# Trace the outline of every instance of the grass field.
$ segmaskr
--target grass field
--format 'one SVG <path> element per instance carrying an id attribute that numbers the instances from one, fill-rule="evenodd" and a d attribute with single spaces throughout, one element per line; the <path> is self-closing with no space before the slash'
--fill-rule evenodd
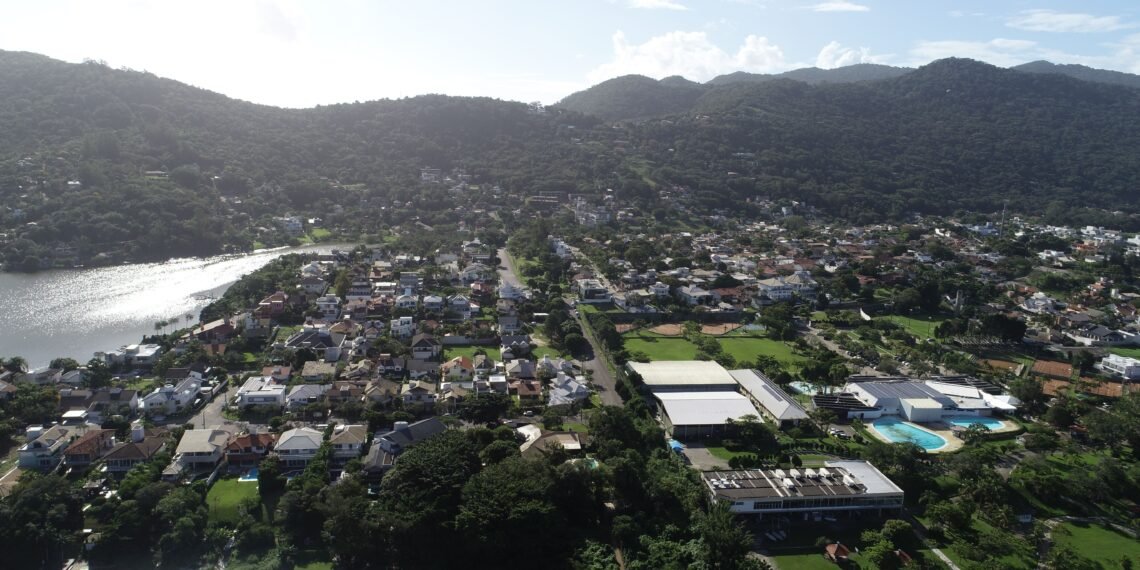
<path id="1" fill-rule="evenodd" d="M 1115 347 L 1107 349 L 1111 353 L 1126 357 L 1136 358 L 1140 359 L 1140 348 L 1128 348 Z"/>
<path id="2" fill-rule="evenodd" d="M 719 340 L 724 352 L 731 355 L 738 361 L 755 361 L 757 356 L 764 355 L 773 357 L 787 368 L 798 369 L 806 359 L 793 353 L 791 346 L 783 342 L 765 338 L 753 337 L 745 338 L 724 338 Z"/>
<path id="3" fill-rule="evenodd" d="M 644 338 L 630 337 L 625 340 L 625 348 L 629 353 L 640 352 L 645 354 L 653 361 L 693 360 L 697 352 L 697 346 L 682 338 Z"/>
<path id="4" fill-rule="evenodd" d="M 247 498 L 259 498 L 257 482 L 241 482 L 236 479 L 219 479 L 210 489 L 207 496 L 207 504 L 209 511 L 209 518 L 212 522 L 231 523 L 236 523 L 238 516 L 238 509 L 241 502 Z"/>
<path id="5" fill-rule="evenodd" d="M 896 323 L 912 335 L 919 338 L 929 338 L 934 336 L 933 330 L 947 318 L 941 316 L 923 317 L 915 318 L 895 315 L 891 315 L 880 318 Z"/>
<path id="6" fill-rule="evenodd" d="M 473 360 L 477 350 L 482 349 L 487 355 L 490 358 L 497 361 L 501 360 L 501 352 L 498 346 L 488 345 L 490 346 L 449 346 L 444 349 L 444 361 L 446 361 L 461 356 L 467 356 Z"/>
<path id="7" fill-rule="evenodd" d="M 771 356 L 790 369 L 798 369 L 806 358 L 793 353 L 791 346 L 783 342 L 759 337 L 730 337 L 717 339 L 723 350 L 738 361 L 755 361 L 758 356 L 763 355 Z M 649 335 L 628 335 L 625 341 L 625 348 L 631 353 L 641 351 L 653 361 L 691 360 L 695 358 L 698 350 L 696 345 L 683 338 L 673 338 Z"/>
<path id="8" fill-rule="evenodd" d="M 1102 563 L 1105 568 L 1114 568 L 1118 566 L 1122 557 L 1129 556 L 1135 561 L 1140 562 L 1140 542 L 1114 531 L 1098 525 L 1086 525 L 1070 523 L 1064 523 L 1055 530 L 1052 535 L 1057 544 L 1067 544 L 1082 556 Z"/>

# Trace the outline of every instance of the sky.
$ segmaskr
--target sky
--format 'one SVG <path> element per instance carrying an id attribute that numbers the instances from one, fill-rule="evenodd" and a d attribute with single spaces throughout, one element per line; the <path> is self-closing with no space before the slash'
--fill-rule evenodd
<path id="1" fill-rule="evenodd" d="M 553 103 L 574 92 L 613 77 L 635 73 L 657 78 L 678 75 L 700 82 L 733 71 L 773 73 L 809 66 L 830 68 L 864 62 L 913 67 L 946 57 L 967 57 L 1006 67 L 1040 59 L 1140 74 L 1140 3 L 1124 1 L 966 0 L 218 0 L 4 0 L 0 24 L 0 49 L 35 52 L 70 62 L 99 59 L 114 67 L 147 71 L 244 100 L 289 108 L 437 93 Z"/>

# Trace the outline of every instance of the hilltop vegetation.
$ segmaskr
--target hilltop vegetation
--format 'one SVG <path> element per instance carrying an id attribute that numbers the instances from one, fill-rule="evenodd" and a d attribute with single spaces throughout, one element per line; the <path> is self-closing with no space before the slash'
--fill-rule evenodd
<path id="1" fill-rule="evenodd" d="M 321 217 L 331 237 L 373 238 L 404 224 L 454 225 L 476 209 L 515 210 L 540 192 L 601 197 L 608 189 L 624 205 L 664 222 L 674 215 L 754 216 L 756 199 L 806 202 L 816 214 L 862 221 L 904 218 L 915 212 L 994 211 L 1008 200 L 1011 210 L 1100 223 L 1103 214 L 1088 215 L 1072 205 L 1135 212 L 1140 195 L 1132 190 L 1140 170 L 1139 90 L 1052 74 L 1007 70 L 968 60 L 943 60 L 913 71 L 882 66 L 799 70 L 776 76 L 722 78 L 704 85 L 678 78 L 623 77 L 569 97 L 560 106 L 542 111 L 517 103 L 481 98 L 430 96 L 292 110 L 251 104 L 142 72 L 111 69 L 100 63 L 68 64 L 33 54 L 0 51 L 0 262 L 13 269 L 207 254 L 288 243 L 290 238 L 274 233 L 276 216 Z M 473 188 L 460 194 L 418 182 L 422 166 L 466 174 Z M 662 200 L 662 189 L 678 189 Z"/>

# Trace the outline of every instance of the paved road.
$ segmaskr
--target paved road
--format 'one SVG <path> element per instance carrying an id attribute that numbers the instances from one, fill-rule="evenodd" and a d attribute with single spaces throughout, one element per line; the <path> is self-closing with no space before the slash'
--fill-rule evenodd
<path id="1" fill-rule="evenodd" d="M 524 287 L 517 273 L 511 258 L 508 253 L 505 247 L 498 250 L 497 255 L 500 261 L 500 265 L 498 270 L 501 283 L 505 284 L 509 284 L 519 288 Z"/>
<path id="2" fill-rule="evenodd" d="M 190 420 L 195 428 L 207 428 L 228 423 L 232 423 L 223 416 L 222 409 L 226 401 L 236 395 L 237 383 L 241 377 L 234 378 L 232 376 L 225 392 L 219 394 Z"/>
<path id="3" fill-rule="evenodd" d="M 602 352 L 596 340 L 587 327 L 578 311 L 574 311 L 573 313 L 590 344 L 590 355 L 582 358 L 583 368 L 592 371 L 592 383 L 595 387 L 604 405 L 622 406 L 623 402 L 621 397 L 616 390 L 616 379 L 602 359 Z"/>

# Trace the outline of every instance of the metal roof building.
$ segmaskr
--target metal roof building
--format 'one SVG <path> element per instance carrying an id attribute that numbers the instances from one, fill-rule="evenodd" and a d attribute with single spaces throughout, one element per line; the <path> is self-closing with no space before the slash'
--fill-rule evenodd
<path id="1" fill-rule="evenodd" d="M 805 520 L 814 515 L 817 521 L 823 513 L 849 513 L 855 511 L 877 511 L 879 515 L 896 512 L 903 506 L 904 491 L 871 464 L 865 461 L 826 461 L 823 468 L 725 471 L 702 472 L 703 480 L 714 499 L 728 503 L 732 513 L 743 514 L 788 516 L 789 513 L 802 513 Z"/>
<path id="2" fill-rule="evenodd" d="M 641 376 L 645 385 L 655 392 L 674 390 L 736 390 L 738 383 L 729 372 L 715 361 L 662 361 L 645 363 L 629 362 L 627 368 Z"/>
<path id="3" fill-rule="evenodd" d="M 716 435 L 724 432 L 729 418 L 736 420 L 749 415 L 759 417 L 760 413 L 748 398 L 738 392 L 730 391 L 695 391 L 689 392 L 670 391 L 654 393 L 662 408 L 661 420 L 667 432 L 677 439 L 690 439 Z"/>
<path id="4" fill-rule="evenodd" d="M 740 385 L 743 390 L 766 415 L 782 427 L 798 424 L 802 420 L 808 419 L 808 415 L 801 405 L 793 399 L 763 373 L 755 370 L 742 369 L 728 372 Z"/>

